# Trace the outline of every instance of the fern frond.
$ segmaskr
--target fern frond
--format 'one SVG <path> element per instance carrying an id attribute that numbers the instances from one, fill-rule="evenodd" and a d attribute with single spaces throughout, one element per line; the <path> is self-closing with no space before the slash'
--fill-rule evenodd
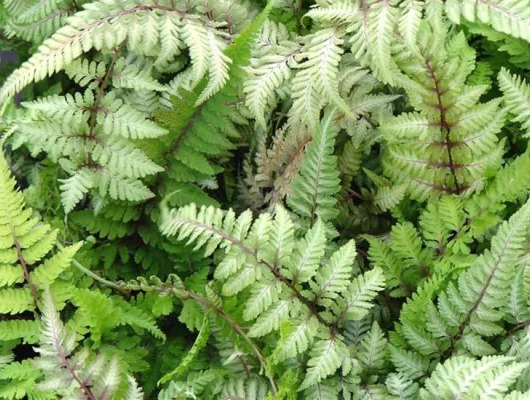
<path id="1" fill-rule="evenodd" d="M 399 78 L 399 84 L 404 87 L 410 99 L 411 104 L 419 112 L 404 114 L 384 120 L 381 127 L 387 146 L 383 164 L 384 172 L 397 183 L 408 185 L 408 192 L 414 199 L 425 200 L 431 193 L 446 194 L 468 194 L 480 190 L 487 174 L 499 168 L 501 163 L 501 147 L 496 136 L 503 124 L 505 112 L 499 109 L 499 99 L 478 103 L 480 96 L 486 88 L 482 86 L 469 86 L 464 82 L 475 67 L 474 54 L 468 46 L 462 33 L 449 38 L 444 25 L 435 23 L 434 18 L 429 24 L 423 20 L 414 49 L 406 47 L 396 57 L 396 62 L 405 75 Z M 449 77 L 449 71 L 458 70 L 458 75 Z M 434 92 L 435 103 L 431 107 Z"/>
<path id="2" fill-rule="evenodd" d="M 94 185 L 94 177 L 92 172 L 87 169 L 81 169 L 69 178 L 60 180 L 61 184 L 60 188 L 61 190 L 61 200 L 66 214 L 71 212 L 74 208 L 84 197 Z"/>
<path id="3" fill-rule="evenodd" d="M 109 169 L 113 174 L 127 176 L 133 178 L 142 178 L 147 176 L 156 174 L 164 170 L 148 158 L 143 152 L 126 141 L 118 139 L 99 140 L 92 152 L 92 156 L 95 161 Z"/>
<path id="4" fill-rule="evenodd" d="M 0 340 L 5 341 L 10 341 L 14 340 L 21 339 L 26 343 L 34 344 L 38 342 L 40 331 L 40 324 L 38 321 L 26 320 L 18 320 L 0 321 Z"/>
<path id="5" fill-rule="evenodd" d="M 313 223 L 318 216 L 325 223 L 337 216 L 335 205 L 337 201 L 336 196 L 340 189 L 339 174 L 337 168 L 337 157 L 333 155 L 334 142 L 337 132 L 333 125 L 334 113 L 329 113 L 314 132 L 313 139 L 307 148 L 306 157 L 302 163 L 299 175 L 293 183 L 293 193 L 287 200 L 291 208 L 300 215 L 308 219 Z"/>
<path id="6" fill-rule="evenodd" d="M 351 283 L 344 295 L 344 299 L 337 300 L 337 306 L 333 305 L 331 307 L 334 311 L 337 318 L 337 322 L 344 320 L 359 320 L 365 316 L 373 305 L 371 302 L 375 297 L 384 287 L 384 279 L 382 270 L 375 268 L 358 277 Z"/>
<path id="7" fill-rule="evenodd" d="M 375 321 L 370 330 L 364 336 L 359 346 L 358 359 L 368 371 L 372 373 L 381 369 L 385 363 L 386 353 L 386 346 L 387 342 L 381 329 Z"/>
<path id="8" fill-rule="evenodd" d="M 128 387 L 127 391 L 124 397 L 124 400 L 143 400 L 144 398 L 144 394 L 141 387 L 139 387 L 136 381 L 132 376 L 128 375 L 127 374 Z"/>
<path id="9" fill-rule="evenodd" d="M 277 345 L 273 354 L 273 358 L 276 363 L 284 361 L 287 359 L 296 357 L 299 354 L 303 354 L 313 343 L 318 331 L 319 325 L 317 319 L 311 316 L 307 316 L 300 324 L 294 324 L 287 321 L 280 328 L 281 337 Z"/>
<path id="10" fill-rule="evenodd" d="M 212 160 L 228 155 L 233 146 L 230 139 L 239 136 L 233 117 L 234 104 L 238 102 L 237 94 L 246 76 L 245 68 L 250 62 L 251 48 L 275 2 L 270 2 L 268 6 L 234 39 L 233 43 L 226 47 L 224 54 L 232 60 L 228 72 L 227 83 L 223 89 L 196 107 L 197 103 L 208 84 L 204 79 L 193 89 L 186 85 L 178 86 L 175 91 L 176 97 L 172 99 L 173 103 L 172 110 L 160 110 L 155 113 L 155 117 L 158 122 L 170 130 L 169 138 L 171 141 L 166 142 L 168 150 L 163 156 L 169 157 L 167 164 L 168 176 L 178 183 L 185 182 L 195 182 L 208 179 L 222 170 L 219 166 L 213 164 Z M 191 76 L 189 72 L 184 72 L 186 81 Z M 196 49 L 198 54 L 202 49 Z"/>
<path id="11" fill-rule="evenodd" d="M 393 374 L 389 374 L 385 382 L 388 392 L 395 398 L 404 400 L 409 399 L 416 398 L 419 390 L 419 386 L 415 383 L 407 379 L 404 375 L 392 373 Z"/>
<path id="12" fill-rule="evenodd" d="M 264 212 L 254 222 L 249 211 L 243 213 L 238 216 L 231 210 L 224 212 L 213 207 L 202 207 L 198 209 L 194 204 L 175 210 L 168 210 L 166 204 L 161 204 L 162 217 L 161 230 L 164 235 L 173 236 L 196 249 L 204 248 L 207 256 L 219 249 L 220 258 L 213 275 L 222 290 L 222 295 L 229 299 L 241 296 L 244 300 L 243 318 L 249 325 L 247 336 L 251 338 L 262 338 L 280 331 L 280 340 L 271 358 L 276 364 L 309 351 L 309 346 L 314 343 L 305 382 L 299 390 L 318 384 L 321 380 L 335 372 L 339 365 L 351 371 L 351 359 L 345 356 L 346 346 L 332 328 L 341 328 L 344 321 L 362 318 L 372 306 L 371 302 L 383 287 L 382 270 L 375 268 L 354 279 L 355 243 L 351 241 L 333 253 L 328 261 L 325 257 L 325 226 L 319 219 L 307 232 L 305 238 L 297 239 L 293 222 L 285 209 L 277 205 L 275 218 Z"/>
<path id="13" fill-rule="evenodd" d="M 528 29 L 530 22 L 530 12 L 528 0 L 490 0 L 477 2 L 470 0 L 456 0 L 450 2 L 448 16 L 456 23 L 460 23 L 460 19 L 462 18 L 471 22 L 479 22 L 487 25 L 491 25 L 497 31 L 530 41 L 530 29 Z"/>
<path id="14" fill-rule="evenodd" d="M 316 273 L 319 267 L 320 262 L 324 254 L 326 240 L 324 224 L 319 220 L 313 226 L 307 233 L 304 239 L 301 240 L 295 250 L 295 256 L 290 258 L 292 264 L 288 265 L 288 273 L 285 275 L 297 283 L 301 283 L 309 281 Z"/>
<path id="15" fill-rule="evenodd" d="M 394 62 L 391 57 L 391 47 L 393 36 L 393 32 L 397 22 L 397 10 L 395 6 L 395 2 L 391 0 L 384 0 L 384 1 L 373 3 L 368 10 L 368 25 L 369 50 L 375 75 L 381 78 L 385 82 L 393 85 L 397 69 Z"/>
<path id="16" fill-rule="evenodd" d="M 65 270 L 69 268 L 74 256 L 82 246 L 83 242 L 78 243 L 63 249 L 58 253 L 46 260 L 36 269 L 30 273 L 30 277 L 33 284 L 40 289 L 44 289 L 54 282 Z"/>
<path id="17" fill-rule="evenodd" d="M 424 321 L 425 326 L 406 323 L 403 317 L 403 332 L 409 343 L 422 354 L 440 353 L 451 355 L 459 344 L 475 355 L 489 355 L 495 350 L 481 338 L 500 334 L 503 330 L 499 323 L 505 316 L 506 308 L 510 295 L 508 288 L 516 275 L 517 262 L 523 251 L 522 247 L 528 226 L 528 219 L 530 215 L 530 202 L 527 202 L 523 207 L 501 226 L 491 243 L 491 250 L 487 250 L 475 260 L 468 270 L 460 274 L 457 287 L 451 283 L 438 297 L 438 308 L 434 307 L 429 297 L 425 298 L 424 308 L 428 314 Z M 437 346 L 444 348 L 443 353 Z M 433 338 L 439 339 L 436 343 Z"/>
<path id="18" fill-rule="evenodd" d="M 399 21 L 399 30 L 404 39 L 405 44 L 410 47 L 414 47 L 417 40 L 417 36 L 421 22 L 424 4 L 424 0 L 407 0 L 401 4 L 402 9 Z"/>
<path id="19" fill-rule="evenodd" d="M 102 124 L 103 132 L 107 135 L 117 135 L 127 139 L 134 139 L 155 138 L 167 134 L 167 130 L 158 126 L 153 122 L 146 119 L 144 115 L 134 109 L 125 103 L 120 99 L 116 97 L 115 93 L 110 92 L 102 99 L 102 106 L 105 113 L 97 113 L 98 123 Z"/>
<path id="20" fill-rule="evenodd" d="M 19 314 L 28 311 L 32 310 L 34 306 L 34 300 L 31 292 L 29 288 L 19 289 L 15 289 L 9 288 L 0 290 L 0 314 Z"/>
<path id="21" fill-rule="evenodd" d="M 209 98 L 221 89 L 225 85 L 229 78 L 229 64 L 232 60 L 224 54 L 225 45 L 216 36 L 212 31 L 208 31 L 208 42 L 209 56 L 208 63 L 209 77 L 208 84 L 199 97 L 196 103 L 196 106 L 200 104 Z"/>
<path id="22" fill-rule="evenodd" d="M 165 91 L 168 89 L 158 82 L 152 75 L 152 68 L 149 64 L 141 65 L 133 63 L 127 63 L 125 59 L 121 58 L 117 60 L 112 77 L 112 83 L 114 87 L 119 88 L 133 89 L 137 91 L 145 90 L 150 91 Z"/>
<path id="23" fill-rule="evenodd" d="M 340 33 L 335 29 L 331 28 L 319 32 L 310 38 L 309 42 L 303 50 L 300 56 L 308 60 L 296 66 L 298 70 L 292 82 L 292 92 L 293 104 L 290 112 L 291 116 L 301 120 L 312 126 L 316 125 L 319 119 L 321 110 L 327 103 L 335 105 L 348 115 L 350 111 L 344 100 L 340 96 L 337 77 L 340 57 L 344 51 L 341 47 L 343 40 Z"/>
<path id="24" fill-rule="evenodd" d="M 92 390 L 97 399 L 108 399 L 110 400 L 117 391 L 120 383 L 121 377 L 120 368 L 118 360 L 114 356 L 110 361 L 106 367 L 106 371 L 99 376 L 97 381 Z"/>
<path id="25" fill-rule="evenodd" d="M 329 261 L 318 272 L 314 281 L 309 283 L 314 292 L 315 298 L 323 305 L 330 304 L 330 300 L 334 299 L 345 292 L 350 284 L 354 261 L 356 254 L 356 247 L 354 241 L 350 241 L 333 253 Z"/>
<path id="26" fill-rule="evenodd" d="M 510 286 L 510 294 L 508 302 L 506 306 L 506 311 L 513 319 L 517 323 L 524 323 L 530 319 L 530 310 L 527 299 L 527 293 L 524 284 L 524 278 L 525 268 L 519 267 L 514 279 Z"/>
<path id="27" fill-rule="evenodd" d="M 503 68 L 498 74 L 499 85 L 504 95 L 504 102 L 507 110 L 512 115 L 515 122 L 521 123 L 522 127 L 526 131 L 525 138 L 530 134 L 530 88 L 523 79 L 514 75 L 510 75 L 508 71 Z"/>
<path id="28" fill-rule="evenodd" d="M 226 81 L 228 57 L 223 55 L 221 42 L 215 38 L 223 33 L 218 29 L 219 23 L 209 23 L 198 15 L 189 14 L 172 4 L 168 5 L 150 2 L 149 6 L 142 5 L 130 0 L 109 1 L 101 0 L 86 6 L 84 10 L 75 14 L 68 19 L 66 25 L 58 30 L 40 46 L 37 52 L 14 73 L 9 77 L 0 91 L 0 102 L 3 102 L 33 81 L 38 81 L 59 71 L 83 54 L 93 49 L 110 51 L 126 42 L 131 51 L 139 55 L 152 55 L 154 49 L 160 46 L 164 49 L 164 56 L 159 60 L 168 60 L 178 53 L 180 43 L 185 43 L 190 49 L 195 85 L 208 73 L 211 79 L 210 85 L 203 95 L 205 99 L 220 89 Z M 161 39 L 160 33 L 167 29 L 168 20 L 171 25 L 172 34 Z M 167 18 L 161 17 L 168 14 L 172 16 Z M 177 28 L 180 35 L 174 35 Z M 144 32 L 143 38 L 140 32 Z"/>
<path id="29" fill-rule="evenodd" d="M 0 287 L 11 286 L 16 283 L 22 282 L 24 278 L 19 268 L 13 266 L 7 265 L 0 265 Z"/>
<path id="30" fill-rule="evenodd" d="M 25 202 L 21 193 L 15 189 L 16 184 L 10 173 L 8 166 L 4 158 L 0 156 L 0 260 L 6 273 L 3 284 L 6 288 L 1 290 L 0 313 L 18 313 L 32 309 L 31 303 L 36 304 L 37 300 L 37 289 L 43 289 L 45 285 L 52 283 L 59 275 L 63 271 L 69 267 L 69 259 L 60 258 L 47 260 L 41 265 L 34 265 L 40 260 L 46 256 L 53 247 L 57 239 L 57 231 L 52 231 L 48 225 L 41 224 L 38 218 L 32 217 L 32 210 L 25 207 Z M 22 280 L 23 279 L 25 287 L 21 288 L 8 287 Z M 13 268 L 17 268 L 19 272 L 19 278 L 13 279 Z M 76 244 L 72 249 L 74 253 L 80 246 Z M 35 277 L 36 282 L 32 282 Z"/>
<path id="31" fill-rule="evenodd" d="M 433 399 L 447 396 L 449 397 L 458 395 L 477 396 L 487 396 L 487 398 L 503 397 L 509 393 L 509 388 L 526 365 L 521 363 L 514 362 L 513 358 L 500 356 L 487 357 L 477 360 L 463 356 L 452 358 L 443 364 L 440 364 L 435 370 L 433 374 L 426 382 L 425 389 L 420 390 L 420 395 L 422 399 Z"/>
<path id="32" fill-rule="evenodd" d="M 155 196 L 150 189 L 145 186 L 141 181 L 134 179 L 113 174 L 109 171 L 103 171 L 103 173 L 98 176 L 98 181 L 97 186 L 102 197 L 108 194 L 112 199 L 119 200 L 126 200 L 136 202 L 144 201 Z"/>
<path id="33" fill-rule="evenodd" d="M 342 364 L 343 358 L 348 352 L 347 348 L 341 340 L 338 337 L 325 340 L 316 341 L 310 353 L 310 358 L 308 362 L 308 371 L 304 380 L 298 390 L 301 391 L 320 382 L 325 378 L 333 374 Z"/>
<path id="34" fill-rule="evenodd" d="M 308 16 L 319 22 L 340 28 L 344 28 L 346 32 L 352 34 L 350 41 L 352 45 L 352 52 L 357 60 L 364 66 L 371 66 L 378 78 L 387 83 L 393 83 L 398 70 L 392 58 L 391 46 L 394 38 L 393 31 L 397 28 L 399 16 L 395 1 L 386 0 L 379 2 L 370 2 L 363 5 L 346 1 L 338 1 L 331 4 L 324 3 L 309 12 Z"/>
<path id="35" fill-rule="evenodd" d="M 63 396 L 78 397 L 85 397 L 91 399 L 100 399 L 110 400 L 117 391 L 122 379 L 118 358 L 112 358 L 109 362 L 102 354 L 90 359 L 87 347 L 75 353 L 78 339 L 76 333 L 71 331 L 61 320 L 49 290 L 44 289 L 41 308 L 42 314 L 42 325 L 40 346 L 34 350 L 41 356 L 34 360 L 34 365 L 44 373 L 44 379 L 38 383 L 38 388 L 55 392 Z M 140 390 L 136 387 L 134 391 L 137 395 Z"/>
<path id="36" fill-rule="evenodd" d="M 9 36 L 16 36 L 28 41 L 38 44 L 48 37 L 54 32 L 65 24 L 68 17 L 73 11 L 69 0 L 46 0 L 40 1 L 28 0 L 23 7 L 19 8 L 12 5 L 7 7 L 11 17 L 4 28 L 6 32 Z"/>
<path id="37" fill-rule="evenodd" d="M 277 46 L 274 54 L 267 55 L 257 60 L 252 59 L 252 65 L 249 71 L 249 79 L 245 81 L 244 90 L 246 97 L 245 103 L 262 128 L 266 128 L 265 114 L 275 103 L 276 98 L 275 94 L 282 86 L 286 82 L 291 78 L 292 74 L 291 66 L 294 64 L 298 48 Z"/>
<path id="38" fill-rule="evenodd" d="M 165 375 L 160 379 L 159 383 L 165 383 L 182 374 L 188 369 L 189 369 L 190 365 L 197 356 L 200 351 L 205 347 L 209 338 L 210 332 L 210 323 L 208 317 L 208 313 L 205 313 L 204 319 L 198 335 L 192 347 L 185 357 L 175 369 L 171 372 Z"/>

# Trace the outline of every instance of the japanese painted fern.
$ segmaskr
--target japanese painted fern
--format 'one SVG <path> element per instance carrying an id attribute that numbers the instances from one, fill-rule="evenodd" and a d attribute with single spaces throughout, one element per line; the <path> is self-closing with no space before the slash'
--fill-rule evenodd
<path id="1" fill-rule="evenodd" d="M 265 400 L 454 399 L 530 399 L 530 173 L 530 91 L 526 71 L 530 65 L 530 0 L 25 0 L 6 0 L 0 4 L 0 263 L 0 399 L 160 399 Z"/>

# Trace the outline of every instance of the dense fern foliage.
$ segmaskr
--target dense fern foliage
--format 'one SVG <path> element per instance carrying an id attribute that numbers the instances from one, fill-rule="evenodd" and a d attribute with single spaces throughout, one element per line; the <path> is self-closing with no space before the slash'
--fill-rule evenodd
<path id="1" fill-rule="evenodd" d="M 530 399 L 530 82 L 530 0 L 2 0 L 0 8 L 0 399 L 176 400 L 191 399 L 247 400 L 344 399 Z"/>

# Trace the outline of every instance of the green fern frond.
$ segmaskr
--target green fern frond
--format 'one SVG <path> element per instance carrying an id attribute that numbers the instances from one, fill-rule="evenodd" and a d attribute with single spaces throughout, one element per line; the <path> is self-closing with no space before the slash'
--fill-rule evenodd
<path id="1" fill-rule="evenodd" d="M 331 220 L 338 214 L 335 205 L 337 201 L 336 196 L 340 189 L 340 183 L 337 165 L 337 157 L 333 155 L 333 149 L 337 132 L 333 125 L 334 113 L 329 113 L 322 121 L 314 132 L 313 138 L 307 149 L 305 158 L 302 162 L 299 175 L 293 183 L 293 193 L 287 200 L 289 205 L 296 213 L 314 223 L 318 217 L 324 222 Z"/>
<path id="2" fill-rule="evenodd" d="M 245 81 L 243 90 L 246 96 L 245 103 L 256 120 L 264 129 L 267 126 L 265 116 L 274 105 L 277 99 L 277 92 L 281 89 L 284 84 L 290 80 L 293 74 L 292 68 L 295 64 L 295 60 L 300 51 L 300 46 L 296 43 L 289 41 L 284 25 L 276 25 L 268 20 L 264 27 L 260 38 L 254 49 L 249 68 L 249 78 Z"/>
<path id="3" fill-rule="evenodd" d="M 325 378 L 333 374 L 343 363 L 343 359 L 348 352 L 347 348 L 339 338 L 330 338 L 332 339 L 316 341 L 310 353 L 310 358 L 308 362 L 308 371 L 306 376 L 300 387 L 297 389 L 300 391 L 321 382 Z"/>
<path id="4" fill-rule="evenodd" d="M 223 56 L 221 42 L 214 38 L 222 33 L 216 30 L 216 23 L 210 24 L 198 15 L 188 14 L 171 3 L 163 3 L 149 2 L 148 6 L 135 3 L 131 0 L 120 0 L 115 2 L 105 1 L 98 1 L 86 6 L 84 10 L 75 14 L 68 19 L 66 25 L 58 30 L 40 46 L 37 52 L 14 73 L 9 77 L 0 91 L 0 102 L 3 102 L 33 81 L 38 81 L 59 71 L 83 54 L 93 49 L 111 51 L 125 42 L 131 51 L 139 55 L 150 55 L 161 43 L 166 53 L 163 58 L 168 59 L 177 54 L 179 49 L 178 45 L 167 45 L 171 41 L 181 43 L 180 37 L 171 35 L 161 40 L 160 33 L 168 20 L 163 15 L 171 14 L 170 21 L 179 20 L 173 27 L 178 29 L 183 42 L 189 46 L 196 83 L 208 72 L 211 79 L 211 85 L 204 94 L 205 97 L 212 95 L 226 82 L 227 57 Z M 140 32 L 144 32 L 143 38 Z"/>
<path id="5" fill-rule="evenodd" d="M 43 293 L 43 298 L 41 307 L 42 315 L 42 326 L 40 346 L 34 350 L 40 355 L 34 362 L 34 366 L 44 372 L 44 379 L 37 384 L 39 389 L 52 391 L 63 396 L 85 397 L 91 399 L 110 399 L 116 394 L 123 376 L 117 357 L 107 360 L 104 356 L 100 355 L 95 358 L 90 358 L 87 348 L 75 352 L 77 345 L 77 335 L 64 325 L 56 308 L 52 296 L 47 288 Z"/>
<path id="6" fill-rule="evenodd" d="M 63 249 L 58 253 L 43 262 L 39 267 L 30 273 L 30 278 L 33 284 L 38 288 L 42 290 L 50 285 L 66 270 L 70 267 L 74 256 L 82 246 L 83 242 L 78 243 Z"/>
<path id="7" fill-rule="evenodd" d="M 170 133 L 166 142 L 168 150 L 164 156 L 171 158 L 167 161 L 169 176 L 178 182 L 194 182 L 209 178 L 219 172 L 221 168 L 210 161 L 228 155 L 233 146 L 230 139 L 240 136 L 232 119 L 233 104 L 237 102 L 238 91 L 247 75 L 244 69 L 250 63 L 251 49 L 264 23 L 274 4 L 272 1 L 234 40 L 232 44 L 227 46 L 223 54 L 232 60 L 230 67 L 220 79 L 227 82 L 223 89 L 214 94 L 210 93 L 218 83 L 208 87 L 213 80 L 208 83 L 203 79 L 193 90 L 189 90 L 186 86 L 178 87 L 174 94 L 172 110 L 158 110 L 155 114 L 156 121 L 169 129 Z"/>
<path id="8" fill-rule="evenodd" d="M 52 231 L 50 226 L 41 223 L 38 218 L 32 217 L 32 209 L 26 208 L 23 194 L 16 189 L 16 184 L 10 173 L 7 163 L 4 158 L 0 156 L 0 261 L 3 265 L 1 270 L 5 272 L 0 293 L 0 313 L 9 314 L 16 314 L 34 309 L 38 301 L 38 291 L 55 281 L 63 271 L 69 268 L 71 259 L 82 244 L 77 244 L 37 265 L 35 265 L 53 249 L 57 239 L 57 231 Z M 18 273 L 18 277 L 13 276 L 16 269 Z M 23 287 L 20 287 L 19 283 L 23 283 Z"/>
<path id="9" fill-rule="evenodd" d="M 332 4 L 321 5 L 309 12 L 308 16 L 321 23 L 337 26 L 344 27 L 347 33 L 351 34 L 352 52 L 360 63 L 366 66 L 370 66 L 381 80 L 387 83 L 394 83 L 397 69 L 391 55 L 391 44 L 393 44 L 393 31 L 397 28 L 398 20 L 398 10 L 394 1 L 371 2 L 362 6 L 357 2 L 339 1 Z"/>
<path id="10" fill-rule="evenodd" d="M 528 227 L 528 217 L 530 213 L 530 202 L 527 202 L 522 208 L 500 227 L 491 244 L 491 248 L 475 259 L 467 271 L 460 274 L 457 285 L 450 283 L 446 289 L 438 295 L 437 309 L 433 305 L 427 291 L 423 306 L 427 313 L 422 324 L 412 325 L 402 314 L 403 333 L 410 345 L 423 355 L 438 354 L 449 356 L 461 345 L 474 355 L 489 355 L 495 350 L 481 338 L 499 334 L 504 330 L 498 323 L 507 316 L 505 305 L 509 302 L 510 291 L 506 290 L 516 275 L 518 260 L 522 254 L 525 235 Z"/>
<path id="11" fill-rule="evenodd" d="M 384 282 L 382 270 L 376 268 L 352 279 L 356 272 L 353 266 L 356 254 L 355 243 L 351 241 L 333 253 L 328 261 L 325 257 L 325 225 L 318 219 L 303 239 L 297 239 L 294 233 L 294 225 L 286 210 L 277 205 L 275 217 L 263 212 L 254 222 L 250 212 L 244 212 L 237 217 L 231 209 L 227 213 L 209 206 L 198 209 L 194 204 L 175 210 L 168 210 L 166 204 L 161 204 L 162 217 L 161 230 L 165 236 L 173 236 L 196 249 L 203 248 L 207 257 L 217 249 L 223 254 L 214 271 L 214 277 L 221 288 L 223 297 L 233 298 L 237 295 L 245 299 L 243 316 L 249 325 L 248 338 L 260 338 L 280 332 L 279 346 L 273 355 L 274 362 L 278 363 L 307 351 L 319 331 L 331 333 L 334 327 L 341 327 L 344 321 L 361 319 L 368 312 L 377 293 L 383 289 Z M 314 343 L 322 352 L 312 354 L 309 362 L 310 366 L 302 389 L 317 384 L 324 378 L 334 373 L 338 366 L 337 362 L 351 368 L 350 359 L 342 359 L 344 344 L 339 338 L 332 334 L 328 338 Z M 332 348 L 333 352 L 324 352 L 328 345 Z"/>
<path id="12" fill-rule="evenodd" d="M 333 304 L 330 300 L 335 299 L 342 294 L 346 292 L 350 283 L 350 279 L 356 254 L 355 242 L 350 241 L 332 254 L 328 263 L 319 270 L 314 280 L 309 283 L 314 292 L 314 296 L 322 305 Z"/>
<path id="13" fill-rule="evenodd" d="M 308 43 L 301 53 L 300 57 L 308 60 L 295 67 L 299 70 L 293 78 L 292 91 L 293 105 L 291 109 L 291 116 L 301 120 L 312 126 L 316 125 L 322 108 L 328 103 L 338 106 L 344 113 L 350 113 L 349 109 L 345 102 L 340 96 L 337 77 L 340 57 L 344 50 L 340 47 L 343 43 L 340 32 L 332 28 L 327 30 L 323 30 L 308 39 Z"/>
<path id="14" fill-rule="evenodd" d="M 375 321 L 370 330 L 363 337 L 359 345 L 358 359 L 369 374 L 379 370 L 383 367 L 386 360 L 387 342 L 381 329 Z"/>
<path id="15" fill-rule="evenodd" d="M 469 0 L 452 0 L 446 5 L 447 13 L 451 20 L 458 24 L 463 19 L 472 22 L 479 22 L 487 25 L 491 25 L 497 31 L 530 41 L 530 31 L 528 27 L 530 23 L 530 13 L 527 0 L 492 0 L 477 2 Z"/>
<path id="16" fill-rule="evenodd" d="M 34 306 L 34 299 L 31 290 L 28 288 L 18 289 L 8 288 L 0 291 L 0 314 L 19 314 L 28 311 L 32 310 Z"/>
<path id="17" fill-rule="evenodd" d="M 503 126 L 505 112 L 499 109 L 499 99 L 492 100 L 487 103 L 478 103 L 480 96 L 486 88 L 479 86 L 469 86 L 464 82 L 475 67 L 474 54 L 469 48 L 462 33 L 448 38 L 444 25 L 428 24 L 424 21 L 421 25 L 421 30 L 414 50 L 405 47 L 395 60 L 406 75 L 399 82 L 406 90 L 412 104 L 418 112 L 405 114 L 384 121 L 381 127 L 386 143 L 386 154 L 383 160 L 384 172 L 397 183 L 408 185 L 408 192 L 415 199 L 424 200 L 431 194 L 468 194 L 480 190 L 487 175 L 500 167 L 502 146 L 498 145 L 497 134 Z M 458 70 L 458 75 L 454 76 L 448 71 Z M 433 89 L 435 102 L 432 107 Z"/>
<path id="18" fill-rule="evenodd" d="M 61 198 L 65 213 L 70 213 L 74 208 L 84 197 L 94 185 L 94 177 L 92 172 L 87 169 L 81 169 L 69 178 L 61 180 L 62 185 L 60 186 L 61 192 Z"/>
<path id="19" fill-rule="evenodd" d="M 205 313 L 203 322 L 198 335 L 192 347 L 185 357 L 175 369 L 171 372 L 163 376 L 159 382 L 162 384 L 171 381 L 174 377 L 178 377 L 188 370 L 191 364 L 198 354 L 206 345 L 209 338 L 210 332 L 210 327 L 209 317 L 208 313 Z"/>
<path id="20" fill-rule="evenodd" d="M 61 27 L 65 25 L 67 18 L 73 13 L 73 9 L 71 0 L 47 0 L 43 1 L 35 0 L 29 0 L 19 8 L 13 3 L 8 3 L 7 8 L 11 17 L 8 24 L 4 28 L 6 32 L 9 36 L 16 36 L 28 41 L 38 44 L 44 39 L 50 36 Z"/>
<path id="21" fill-rule="evenodd" d="M 385 382 L 386 387 L 389 393 L 397 399 L 411 399 L 416 398 L 419 390 L 419 386 L 415 383 L 407 379 L 404 375 L 392 373 L 393 374 L 389 374 Z"/>
<path id="22" fill-rule="evenodd" d="M 526 131 L 525 138 L 530 134 L 530 124 L 529 120 L 530 114 L 530 108 L 529 104 L 530 100 L 530 89 L 524 80 L 517 76 L 511 75 L 504 67 L 498 74 L 499 85 L 504 95 L 504 102 L 507 110 L 512 115 L 515 122 L 521 123 L 522 127 Z"/>
<path id="23" fill-rule="evenodd" d="M 383 290 L 385 281 L 383 275 L 382 270 L 375 268 L 357 277 L 350 285 L 344 294 L 344 298 L 337 299 L 337 306 L 331 306 L 337 318 L 336 321 L 338 323 L 345 319 L 348 320 L 358 320 L 363 318 L 373 306 L 372 302 L 379 291 Z"/>
<path id="24" fill-rule="evenodd" d="M 404 39 L 405 44 L 410 47 L 414 47 L 417 39 L 417 36 L 421 22 L 424 5 L 424 0 L 407 0 L 401 4 L 402 9 L 398 24 L 400 32 Z"/>
<path id="25" fill-rule="evenodd" d="M 420 391 L 420 397 L 423 399 L 433 399 L 445 396 L 466 395 L 471 397 L 478 396 L 488 396 L 484 398 L 495 398 L 503 397 L 509 393 L 509 388 L 521 372 L 527 365 L 515 362 L 512 358 L 500 356 L 486 357 L 478 360 L 463 356 L 452 358 L 445 363 L 438 366 L 431 377 L 426 382 L 426 388 Z"/>

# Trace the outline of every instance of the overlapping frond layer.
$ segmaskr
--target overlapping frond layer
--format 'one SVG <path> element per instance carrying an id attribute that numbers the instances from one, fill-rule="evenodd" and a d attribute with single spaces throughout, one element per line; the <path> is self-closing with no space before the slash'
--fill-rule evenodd
<path id="1" fill-rule="evenodd" d="M 188 14 L 186 8 L 179 8 L 171 1 L 147 1 L 143 5 L 130 0 L 102 0 L 85 5 L 85 9 L 68 18 L 66 25 L 58 30 L 40 46 L 36 53 L 6 80 L 0 92 L 0 101 L 3 102 L 33 81 L 38 81 L 63 69 L 74 60 L 93 49 L 100 51 L 111 51 L 125 43 L 129 50 L 139 55 L 154 55 L 161 48 L 160 57 L 167 61 L 175 57 L 180 51 L 179 45 L 184 42 L 190 49 L 190 53 L 193 63 L 193 79 L 196 85 L 207 72 L 210 82 L 201 95 L 201 99 L 205 99 L 220 89 L 228 78 L 228 67 L 230 60 L 223 52 L 222 31 L 218 30 L 216 24 L 193 14 Z M 170 35 L 160 35 L 168 28 L 172 31 Z"/>
<path id="2" fill-rule="evenodd" d="M 347 371 L 352 370 L 347 361 L 340 361 L 339 354 L 344 353 L 345 345 L 341 339 L 332 334 L 334 327 L 339 327 L 347 321 L 362 319 L 372 307 L 372 301 L 384 286 L 384 278 L 381 270 L 376 268 L 352 279 L 353 273 L 352 265 L 355 255 L 355 245 L 353 241 L 336 250 L 328 260 L 323 260 L 326 229 L 319 218 L 304 238 L 298 241 L 294 236 L 293 223 L 285 209 L 277 206 L 275 217 L 265 213 L 253 221 L 251 214 L 246 212 L 238 216 L 231 210 L 224 212 L 213 207 L 200 207 L 192 205 L 176 210 L 168 210 L 163 205 L 161 229 L 164 235 L 173 236 L 199 248 L 204 248 L 207 256 L 220 248 L 224 254 L 214 273 L 215 278 L 221 286 L 221 294 L 227 298 L 241 294 L 246 298 L 244 316 L 249 328 L 248 337 L 259 338 L 281 331 L 281 338 L 274 354 L 276 362 L 307 352 L 312 343 L 314 348 L 309 353 L 308 370 L 300 390 L 317 384 L 341 367 Z M 325 340 L 317 339 L 318 331 L 327 332 Z"/>
<path id="3" fill-rule="evenodd" d="M 423 324 L 413 326 L 408 322 L 408 317 L 402 318 L 403 325 L 400 330 L 411 347 L 423 356 L 440 355 L 447 358 L 460 348 L 465 348 L 471 355 L 480 356 L 493 354 L 495 350 L 485 339 L 503 333 L 502 321 L 508 317 L 506 305 L 511 295 L 509 287 L 516 278 L 519 266 L 518 262 L 524 251 L 524 245 L 530 213 L 530 202 L 527 203 L 507 221 L 502 224 L 491 243 L 491 248 L 475 259 L 467 270 L 459 275 L 458 282 L 452 283 L 438 296 L 436 308 L 429 298 L 425 298 L 426 316 L 419 318 L 424 320 Z M 518 296 L 515 289 L 512 295 Z"/>
<path id="4" fill-rule="evenodd" d="M 211 181 L 215 182 L 213 176 L 222 171 L 221 167 L 210 162 L 227 155 L 234 147 L 232 140 L 240 136 L 233 116 L 238 99 L 238 94 L 246 75 L 245 68 L 250 63 L 251 49 L 274 4 L 272 1 L 234 40 L 223 52 L 223 57 L 228 57 L 234 62 L 226 71 L 226 85 L 217 93 L 203 96 L 213 87 L 211 81 L 202 80 L 194 90 L 180 88 L 172 100 L 173 105 L 171 110 L 158 110 L 155 114 L 156 121 L 170 131 L 165 144 L 167 148 L 165 154 L 168 176 L 174 181 L 162 190 L 162 195 L 179 191 L 183 188 L 190 192 L 199 192 L 191 201 L 200 201 L 201 191 L 193 184 Z M 206 200 L 210 204 L 216 204 L 212 200 Z M 201 196 L 208 199 L 206 195 Z"/>

